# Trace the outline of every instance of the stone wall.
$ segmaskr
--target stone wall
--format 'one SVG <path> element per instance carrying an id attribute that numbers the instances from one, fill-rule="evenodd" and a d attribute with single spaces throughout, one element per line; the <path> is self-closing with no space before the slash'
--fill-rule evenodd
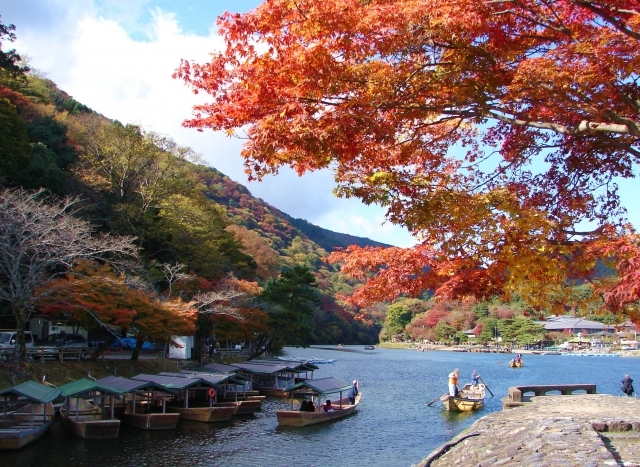
<path id="1" fill-rule="evenodd" d="M 530 398 L 532 402 L 520 407 L 490 414 L 480 419 L 449 443 L 437 449 L 417 467 L 492 467 L 497 466 L 520 467 L 563 467 L 640 466 L 640 399 L 598 394 L 581 394 L 568 396 L 555 395 Z"/>

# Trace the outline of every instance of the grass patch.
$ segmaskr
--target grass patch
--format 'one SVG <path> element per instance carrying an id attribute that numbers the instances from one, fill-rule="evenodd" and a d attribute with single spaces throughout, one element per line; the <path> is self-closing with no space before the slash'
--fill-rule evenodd
<path id="1" fill-rule="evenodd" d="M 57 386 L 89 376 L 99 379 L 113 375 L 125 377 L 130 377 L 141 373 L 154 374 L 164 371 L 174 372 L 183 369 L 193 367 L 194 363 L 190 361 L 181 361 L 158 358 L 156 359 L 143 359 L 138 361 L 126 360 L 100 360 L 96 361 L 84 360 L 48 361 L 44 363 L 32 361 L 0 363 L 0 390 L 30 380 L 41 382 L 45 377 L 47 382 Z"/>

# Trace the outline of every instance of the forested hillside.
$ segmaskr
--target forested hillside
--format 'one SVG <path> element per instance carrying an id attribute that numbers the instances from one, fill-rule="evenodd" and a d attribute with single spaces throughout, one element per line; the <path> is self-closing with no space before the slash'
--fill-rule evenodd
<path id="1" fill-rule="evenodd" d="M 204 166 L 191 149 L 179 146 L 170 137 L 147 131 L 141 126 L 110 121 L 57 88 L 53 82 L 28 69 L 15 51 L 3 52 L 0 81 L 0 213 L 2 217 L 0 273 L 0 318 L 4 327 L 26 328 L 29 318 L 41 314 L 71 318 L 97 335 L 136 335 L 140 344 L 146 339 L 166 341 L 175 335 L 195 332 L 200 351 L 215 340 L 243 342 L 257 354 L 276 351 L 285 344 L 306 345 L 316 343 L 375 343 L 381 326 L 377 321 L 357 319 L 356 311 L 336 300 L 337 293 L 351 293 L 355 283 L 323 260 L 331 249 L 354 242 L 360 245 L 380 245 L 369 240 L 336 233 L 296 220 L 251 195 L 247 189 L 211 167 Z M 3 25 L 0 43 L 12 41 L 13 27 Z M 45 246 L 56 235 L 66 239 L 67 245 Z M 28 222 L 37 216 L 43 220 L 37 224 Z"/>

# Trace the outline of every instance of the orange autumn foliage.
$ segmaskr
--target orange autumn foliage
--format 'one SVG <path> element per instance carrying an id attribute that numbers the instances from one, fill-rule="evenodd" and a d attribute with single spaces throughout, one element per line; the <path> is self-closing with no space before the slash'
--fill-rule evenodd
<path id="1" fill-rule="evenodd" d="M 193 118 L 184 122 L 189 128 L 223 130 L 231 135 L 240 130 L 247 139 L 242 152 L 249 178 L 259 178 L 287 164 L 299 173 L 326 168 L 334 169 L 339 195 L 386 206 L 389 221 L 407 227 L 421 243 L 410 250 L 355 248 L 331 256 L 347 273 L 364 275 L 369 281 L 351 300 L 360 305 L 432 288 L 442 298 L 519 294 L 533 305 L 561 307 L 565 286 L 573 279 L 591 277 L 598 259 L 611 259 L 622 269 L 624 289 L 611 280 L 598 284 L 612 306 L 622 307 L 640 299 L 640 278 L 630 267 L 640 255 L 632 227 L 626 224 L 614 179 L 632 177 L 640 156 L 640 87 L 636 70 L 640 69 L 640 10 L 635 0 L 477 1 L 467 0 L 269 0 L 249 14 L 224 14 L 217 23 L 227 46 L 207 63 L 182 62 L 175 75 L 197 91 L 208 92 L 211 102 L 196 106 Z"/>
<path id="2" fill-rule="evenodd" d="M 128 333 L 133 333 L 141 339 L 155 339 L 166 342 L 177 335 L 188 335 L 194 333 L 194 321 L 196 310 L 180 300 L 162 300 L 153 292 L 127 282 L 124 277 L 114 273 L 106 266 L 85 262 L 78 265 L 72 273 L 49 282 L 46 286 L 49 292 L 39 304 L 40 310 L 46 314 L 71 313 L 79 321 L 95 320 L 100 323 Z"/>

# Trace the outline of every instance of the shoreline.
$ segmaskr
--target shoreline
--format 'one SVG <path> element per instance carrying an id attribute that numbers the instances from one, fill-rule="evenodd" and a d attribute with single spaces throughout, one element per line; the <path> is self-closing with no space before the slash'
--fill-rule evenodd
<path id="1" fill-rule="evenodd" d="M 408 350 L 412 350 L 421 352 L 430 351 L 445 351 L 465 353 L 485 353 L 508 354 L 537 355 L 543 355 L 546 350 L 512 349 L 487 347 L 468 345 L 463 345 L 451 346 L 440 344 L 393 343 L 376 344 L 376 347 L 389 349 Z M 571 356 L 606 356 L 629 357 L 640 357 L 640 350 L 616 350 L 609 352 L 601 351 L 597 350 L 582 350 L 566 352 L 552 355 Z"/>
<path id="2" fill-rule="evenodd" d="M 602 466 L 640 466 L 640 399 L 602 394 L 580 394 L 575 395 L 556 395 L 532 397 L 531 402 L 519 407 L 492 413 L 481 418 L 449 442 L 436 449 L 425 459 L 414 467 L 489 466 L 517 467 L 526 466 L 546 467 L 563 466 L 569 467 Z"/>

